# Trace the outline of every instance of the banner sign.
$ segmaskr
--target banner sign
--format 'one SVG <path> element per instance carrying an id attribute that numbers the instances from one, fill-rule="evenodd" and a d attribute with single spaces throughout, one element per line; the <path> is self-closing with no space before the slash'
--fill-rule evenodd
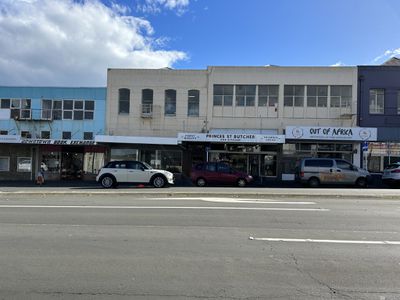
<path id="1" fill-rule="evenodd" d="M 0 143 L 20 143 L 21 138 L 20 135 L 0 135 Z"/>
<path id="2" fill-rule="evenodd" d="M 30 144 L 49 145 L 96 145 L 96 142 L 92 140 L 64 140 L 44 139 L 21 139 L 20 142 L 22 144 Z"/>
<path id="3" fill-rule="evenodd" d="M 346 127 L 308 127 L 286 126 L 286 139 L 314 140 L 342 140 L 355 141 L 377 141 L 377 128 Z"/>
<path id="4" fill-rule="evenodd" d="M 239 143 L 250 143 L 254 144 L 259 143 L 285 143 L 285 135 L 276 135 L 254 134 L 242 134 L 234 133 L 236 134 L 228 133 L 230 134 L 224 133 L 178 133 L 178 143 L 185 142 L 216 142 Z"/>

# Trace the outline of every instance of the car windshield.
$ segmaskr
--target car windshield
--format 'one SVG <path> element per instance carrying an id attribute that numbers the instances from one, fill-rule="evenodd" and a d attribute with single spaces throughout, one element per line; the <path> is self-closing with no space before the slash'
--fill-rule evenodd
<path id="1" fill-rule="evenodd" d="M 153 167 L 145 162 L 142 162 L 144 166 L 148 169 L 153 169 Z"/>
<path id="2" fill-rule="evenodd" d="M 394 163 L 389 165 L 384 169 L 394 169 L 400 167 L 400 163 Z"/>

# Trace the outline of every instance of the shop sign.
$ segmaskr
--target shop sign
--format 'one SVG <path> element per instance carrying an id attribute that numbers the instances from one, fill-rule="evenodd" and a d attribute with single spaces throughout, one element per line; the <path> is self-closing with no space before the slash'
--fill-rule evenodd
<path id="1" fill-rule="evenodd" d="M 96 142 L 92 140 L 66 140 L 46 139 L 21 139 L 20 142 L 22 144 L 30 144 L 49 145 L 72 145 L 76 146 L 83 145 L 96 145 Z"/>
<path id="2" fill-rule="evenodd" d="M 346 127 L 306 127 L 286 126 L 286 139 L 316 140 L 337 140 L 360 141 L 377 141 L 377 128 Z"/>
<path id="3" fill-rule="evenodd" d="M 285 143 L 285 135 L 276 135 L 254 134 L 250 134 L 228 133 L 178 133 L 178 143 L 185 142 L 216 142 L 239 143 Z"/>
<path id="4" fill-rule="evenodd" d="M 22 138 L 18 135 L 0 135 L 0 143 L 20 143 L 21 139 Z"/>

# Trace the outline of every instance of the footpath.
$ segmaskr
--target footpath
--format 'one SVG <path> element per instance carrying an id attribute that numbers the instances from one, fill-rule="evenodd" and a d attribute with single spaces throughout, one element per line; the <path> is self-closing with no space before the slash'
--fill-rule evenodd
<path id="1" fill-rule="evenodd" d="M 83 195 L 127 196 L 146 198 L 169 198 L 173 197 L 190 198 L 202 197 L 257 198 L 263 199 L 268 198 L 301 198 L 305 199 L 310 198 L 328 198 L 333 199 L 338 198 L 376 200 L 383 199 L 400 200 L 400 189 L 375 189 L 371 188 L 361 189 L 342 187 L 317 188 L 315 189 L 307 188 L 285 187 L 247 187 L 243 188 L 233 187 L 206 187 L 202 188 L 194 187 L 170 187 L 158 189 L 141 185 L 122 185 L 114 189 L 104 189 L 97 185 L 55 186 L 48 185 L 40 186 L 0 186 L 0 198 L 4 198 L 4 196 L 17 195 L 25 197 L 29 197 L 29 195 L 72 195 L 76 196 Z"/>

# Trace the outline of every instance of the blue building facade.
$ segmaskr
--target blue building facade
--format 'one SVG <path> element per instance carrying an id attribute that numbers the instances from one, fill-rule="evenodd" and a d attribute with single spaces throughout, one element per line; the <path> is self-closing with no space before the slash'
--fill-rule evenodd
<path id="1" fill-rule="evenodd" d="M 358 112 L 358 125 L 362 127 L 377 127 L 378 139 L 376 143 L 370 143 L 368 149 L 367 157 L 368 163 L 368 168 L 372 171 L 382 171 L 384 167 L 390 163 L 400 160 L 400 65 L 383 65 L 379 66 L 358 66 L 358 91 L 359 95 Z"/>
<path id="2" fill-rule="evenodd" d="M 105 126 L 106 88 L 79 88 L 57 87 L 0 87 L 0 179 L 33 180 L 40 169 L 45 173 L 45 178 L 49 180 L 91 178 L 103 164 L 105 149 L 94 142 L 94 136 L 104 134 Z"/>

